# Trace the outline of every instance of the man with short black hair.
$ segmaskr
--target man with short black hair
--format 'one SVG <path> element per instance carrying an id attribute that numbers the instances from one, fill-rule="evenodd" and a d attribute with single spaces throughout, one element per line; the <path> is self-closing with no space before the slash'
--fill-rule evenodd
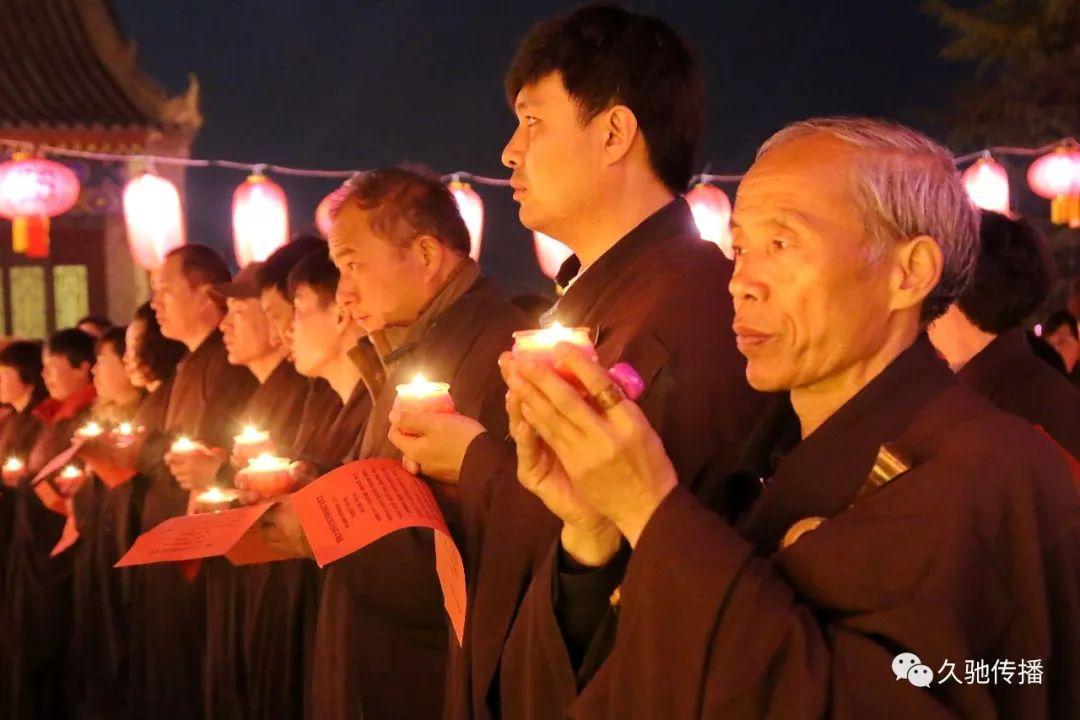
<path id="1" fill-rule="evenodd" d="M 1077 320 L 1068 310 L 1059 310 L 1051 315 L 1043 325 L 1042 337 L 1056 350 L 1061 357 L 1067 372 L 1075 385 L 1080 385 L 1080 331 L 1077 326 Z"/>
<path id="2" fill-rule="evenodd" d="M 972 281 L 955 302 L 929 328 L 929 337 L 957 375 L 959 382 L 985 397 L 1002 409 L 1020 416 L 1042 428 L 1075 457 L 1080 458 L 1080 395 L 1068 381 L 1034 354 L 1022 323 L 1043 303 L 1050 287 L 1049 257 L 1045 242 L 1036 228 L 1026 221 L 984 211 L 981 218 L 979 252 Z"/>
<path id="3" fill-rule="evenodd" d="M 208 246 L 191 243 L 170 251 L 154 279 L 152 303 L 164 337 L 183 342 L 189 351 L 178 367 L 170 391 L 164 429 L 168 436 L 185 435 L 208 447 L 228 447 L 237 431 L 238 413 L 258 383 L 247 367 L 230 365 L 219 327 L 224 312 L 223 301 L 212 293 L 212 284 L 230 281 L 229 268 L 220 254 Z M 174 564 L 157 564 L 138 567 L 133 598 L 131 711 L 133 716 L 184 719 L 203 715 L 202 680 L 204 613 L 204 587 L 198 579 L 189 583 Z M 143 533 L 165 520 L 186 513 L 190 494 L 180 486 L 165 464 L 152 479 L 144 500 Z"/>
<path id="4" fill-rule="evenodd" d="M 641 403 L 675 460 L 680 481 L 693 488 L 712 448 L 728 451 L 732 460 L 760 413 L 763 399 L 747 386 L 731 327 L 732 309 L 721 291 L 730 280 L 731 266 L 716 246 L 702 240 L 682 194 L 687 190 L 700 140 L 702 104 L 701 78 L 694 54 L 684 39 L 663 20 L 610 5 L 588 5 L 538 24 L 521 43 L 506 78 L 504 91 L 518 124 L 502 152 L 523 225 L 562 241 L 575 252 L 558 274 L 565 291 L 545 320 L 591 328 L 601 362 L 608 368 L 623 361 L 636 369 L 645 385 Z M 482 427 L 461 416 L 403 413 L 390 438 L 433 479 L 456 484 L 469 519 L 459 540 L 469 571 L 469 614 L 463 651 L 452 645 L 447 716 L 455 718 L 513 716 L 524 697 L 500 697 L 505 643 L 525 592 L 546 560 L 554 557 L 567 575 L 579 574 L 581 561 L 619 533 L 613 525 L 590 511 L 564 522 L 517 482 L 515 449 L 499 428 Z M 587 648 L 572 643 L 568 652 L 577 659 Z M 603 611 L 593 603 L 585 614 Z"/>

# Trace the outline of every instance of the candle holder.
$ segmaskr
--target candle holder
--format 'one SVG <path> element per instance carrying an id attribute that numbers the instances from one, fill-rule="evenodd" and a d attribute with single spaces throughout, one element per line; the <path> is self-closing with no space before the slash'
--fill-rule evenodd
<path id="1" fill-rule="evenodd" d="M 55 483 L 58 490 L 61 494 L 67 497 L 72 497 L 77 493 L 85 477 L 84 471 L 74 464 L 69 464 L 56 476 Z"/>
<path id="2" fill-rule="evenodd" d="M 514 359 L 529 358 L 547 365 L 552 368 L 562 377 L 575 385 L 579 384 L 575 376 L 559 366 L 554 353 L 556 346 L 560 343 L 566 343 L 576 346 L 594 360 L 598 359 L 597 352 L 591 338 L 591 330 L 586 327 L 567 328 L 557 322 L 549 327 L 536 330 L 521 331 L 513 333 L 514 343 L 511 353 Z"/>
<path id="3" fill-rule="evenodd" d="M 295 486 L 295 479 L 291 471 L 291 463 L 289 459 L 263 453 L 249 460 L 247 466 L 237 472 L 236 479 L 237 486 L 243 490 L 256 493 L 262 498 L 269 498 L 281 495 L 290 491 Z"/>
<path id="4" fill-rule="evenodd" d="M 269 454 L 273 452 L 273 445 L 268 432 L 259 430 L 251 425 L 247 425 L 240 434 L 234 436 L 234 445 L 233 450 L 234 454 L 241 465 L 262 454 Z"/>
<path id="5" fill-rule="evenodd" d="M 428 381 L 422 374 L 418 374 L 410 383 L 395 386 L 397 393 L 392 410 L 399 411 L 452 414 L 457 411 L 449 391 L 449 384 L 442 382 L 436 382 Z M 411 436 L 416 434 L 404 433 Z"/>
<path id="6" fill-rule="evenodd" d="M 224 488 L 213 486 L 196 495 L 194 502 L 195 506 L 202 511 L 207 512 L 219 512 L 228 509 L 239 497 L 239 491 L 229 488 Z"/>
<path id="7" fill-rule="evenodd" d="M 12 456 L 7 459 L 4 464 L 2 470 L 2 477 L 4 484 L 11 486 L 15 486 L 25 473 L 25 464 L 20 458 Z"/>

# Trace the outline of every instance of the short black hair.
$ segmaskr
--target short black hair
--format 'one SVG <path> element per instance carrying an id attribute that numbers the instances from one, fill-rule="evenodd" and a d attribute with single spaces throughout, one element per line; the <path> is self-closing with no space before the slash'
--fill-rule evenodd
<path id="1" fill-rule="evenodd" d="M 196 288 L 203 286 L 229 282 L 232 276 L 227 263 L 222 255 L 212 247 L 198 243 L 188 243 L 177 247 L 166 254 L 166 259 L 173 257 L 179 257 L 181 262 L 181 271 L 191 287 Z"/>
<path id="2" fill-rule="evenodd" d="M 971 280 L 957 300 L 958 306 L 972 323 L 985 332 L 997 334 L 1018 326 L 1041 306 L 1048 294 L 1051 286 L 1050 257 L 1046 242 L 1040 232 L 1029 222 L 1021 218 L 1014 219 L 994 212 L 982 211 L 980 228 L 980 246 Z"/>
<path id="3" fill-rule="evenodd" d="M 39 341 L 17 340 L 10 343 L 0 351 L 0 365 L 12 368 L 16 371 L 20 380 L 23 384 L 35 387 L 43 386 L 42 375 L 42 345 Z"/>
<path id="4" fill-rule="evenodd" d="M 72 367 L 76 368 L 85 362 L 91 367 L 96 363 L 95 346 L 95 338 L 89 334 L 76 328 L 67 328 L 53 333 L 46 342 L 45 349 L 51 355 L 63 355 Z"/>
<path id="5" fill-rule="evenodd" d="M 1080 339 L 1080 334 L 1078 331 L 1076 318 L 1068 311 L 1063 309 L 1051 314 L 1044 324 L 1043 327 L 1042 337 L 1046 337 L 1055 333 L 1063 326 L 1068 328 L 1071 335 L 1075 338 Z"/>
<path id="6" fill-rule="evenodd" d="M 110 346 L 116 355 L 123 357 L 126 347 L 126 326 L 116 326 L 109 329 L 97 340 L 95 350 L 96 354 L 100 354 L 104 346 Z"/>
<path id="7" fill-rule="evenodd" d="M 76 327 L 86 324 L 90 324 L 98 328 L 102 334 L 107 330 L 115 326 L 109 318 L 99 315 L 87 315 L 82 318 L 76 323 Z"/>
<path id="8" fill-rule="evenodd" d="M 299 286 L 304 285 L 309 286 L 318 296 L 323 307 L 334 301 L 340 276 L 338 269 L 330 259 L 328 250 L 324 244 L 323 248 L 307 255 L 301 259 L 288 274 L 287 297 L 291 300 Z"/>
<path id="9" fill-rule="evenodd" d="M 420 167 L 393 167 L 357 173 L 330 195 L 329 208 L 330 218 L 336 218 L 344 204 L 352 202 L 371 214 L 369 221 L 373 231 L 396 246 L 403 247 L 419 236 L 426 235 L 436 238 L 441 244 L 468 256 L 471 247 L 469 234 L 453 196 L 448 187 L 435 175 Z"/>
<path id="10" fill-rule="evenodd" d="M 260 293 L 267 289 L 274 288 L 283 296 L 288 296 L 288 276 L 293 267 L 306 255 L 327 247 L 326 241 L 319 237 L 308 235 L 301 235 L 274 251 L 258 268 L 256 276 L 256 284 Z"/>
<path id="11" fill-rule="evenodd" d="M 188 351 L 183 343 L 162 336 L 160 325 L 150 303 L 144 303 L 137 308 L 133 316 L 133 322 L 143 322 L 144 333 L 136 353 L 136 357 L 140 365 L 155 380 L 164 382 L 169 380 L 175 372 L 178 364 Z"/>
<path id="12" fill-rule="evenodd" d="M 703 127 L 703 88 L 698 62 L 690 45 L 670 26 L 658 18 L 628 11 L 614 4 L 592 3 L 542 22 L 531 29 L 516 52 L 504 83 L 508 102 L 512 108 L 521 89 L 557 72 L 570 96 L 579 104 L 584 123 L 614 105 L 624 105 L 634 113 L 646 143 L 650 163 L 657 177 L 675 194 L 685 193 L 692 174 Z"/>

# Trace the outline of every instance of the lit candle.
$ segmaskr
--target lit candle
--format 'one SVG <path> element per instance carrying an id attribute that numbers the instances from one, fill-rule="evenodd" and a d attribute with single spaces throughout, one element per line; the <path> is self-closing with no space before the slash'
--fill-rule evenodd
<path id="1" fill-rule="evenodd" d="M 222 488 L 213 486 L 197 495 L 195 499 L 196 504 L 205 508 L 212 512 L 217 512 L 227 509 L 230 504 L 239 498 L 239 494 L 238 490 Z"/>
<path id="2" fill-rule="evenodd" d="M 290 471 L 291 461 L 286 458 L 274 456 L 267 453 L 263 453 L 249 460 L 248 465 L 238 473 L 237 482 L 245 489 L 257 493 L 264 498 L 268 498 L 283 494 L 291 490 L 294 484 L 294 479 Z"/>
<path id="3" fill-rule="evenodd" d="M 134 432 L 134 428 L 131 422 L 123 422 L 118 425 L 116 430 L 117 434 L 123 436 L 131 436 Z"/>
<path id="4" fill-rule="evenodd" d="M 421 372 L 409 383 L 395 386 L 397 392 L 394 409 L 415 412 L 450 413 L 455 412 L 454 402 L 449 392 L 449 384 L 442 382 L 433 382 L 426 379 Z"/>
<path id="5" fill-rule="evenodd" d="M 77 465 L 69 464 L 59 473 L 56 479 L 57 487 L 63 495 L 70 496 L 76 492 L 81 481 L 84 477 L 83 471 Z"/>
<path id="6" fill-rule="evenodd" d="M 12 456 L 7 459 L 3 466 L 2 473 L 3 481 L 10 485 L 14 485 L 23 473 L 25 466 L 22 460 L 17 457 Z"/>
<path id="7" fill-rule="evenodd" d="M 186 436 L 180 436 L 177 440 L 173 442 L 170 448 L 172 453 L 181 453 L 181 454 L 193 452 L 199 448 L 199 444 L 194 442 Z"/>
<path id="8" fill-rule="evenodd" d="M 261 431 L 251 425 L 247 425 L 240 434 L 234 436 L 234 451 L 242 463 L 261 454 L 272 452 L 273 448 L 268 432 Z"/>
<path id="9" fill-rule="evenodd" d="M 590 329 L 586 327 L 567 328 L 556 322 L 549 327 L 536 330 L 521 331 L 513 333 L 514 343 L 512 354 L 515 359 L 527 357 L 546 364 L 555 369 L 563 377 L 572 381 L 577 380 L 571 374 L 561 371 L 555 359 L 554 350 L 559 343 L 566 343 L 576 346 L 595 360 L 597 356 L 595 348 L 590 336 Z"/>
<path id="10" fill-rule="evenodd" d="M 104 432 L 103 427 L 98 423 L 94 421 L 90 421 L 77 430 L 77 436 L 84 438 L 93 438 L 101 436 Z"/>

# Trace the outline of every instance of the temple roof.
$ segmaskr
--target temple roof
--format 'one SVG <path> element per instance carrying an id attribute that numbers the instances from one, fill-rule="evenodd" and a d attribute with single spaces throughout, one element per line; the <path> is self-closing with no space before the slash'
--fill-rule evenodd
<path id="1" fill-rule="evenodd" d="M 37 137 L 53 142 L 68 140 L 65 144 L 108 143 L 139 144 L 139 138 L 150 133 L 193 135 L 203 121 L 198 109 L 198 82 L 193 76 L 187 93 L 172 98 L 136 65 L 135 46 L 120 30 L 111 0 L 0 0 L 0 137 L 16 138 Z"/>

